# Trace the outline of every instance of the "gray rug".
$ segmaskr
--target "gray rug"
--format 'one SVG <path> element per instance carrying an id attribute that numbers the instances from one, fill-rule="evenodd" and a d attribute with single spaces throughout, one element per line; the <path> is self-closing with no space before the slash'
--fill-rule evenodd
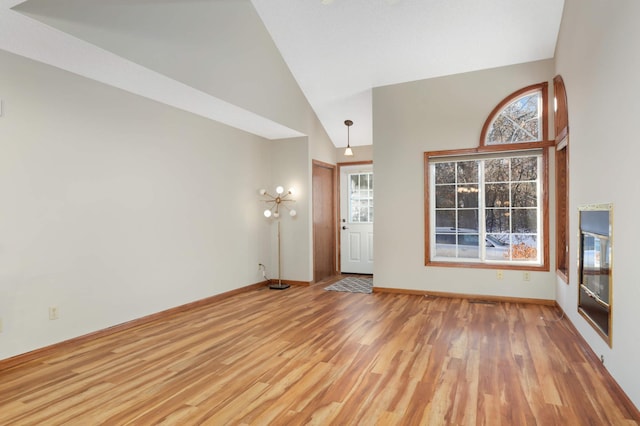
<path id="1" fill-rule="evenodd" d="M 358 293 L 372 293 L 373 282 L 373 278 L 367 277 L 347 277 L 325 288 L 325 290 Z"/>

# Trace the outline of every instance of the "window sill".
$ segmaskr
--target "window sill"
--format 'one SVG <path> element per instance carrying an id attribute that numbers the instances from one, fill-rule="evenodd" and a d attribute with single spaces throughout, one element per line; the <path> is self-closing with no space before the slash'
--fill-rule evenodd
<path id="1" fill-rule="evenodd" d="M 549 272 L 549 267 L 545 265 L 510 264 L 465 262 L 426 261 L 425 266 L 430 267 L 441 267 L 464 268 L 489 269 L 498 270 L 508 270 L 531 271 Z"/>
<path id="2" fill-rule="evenodd" d="M 567 271 L 565 270 L 558 269 L 557 271 L 556 269 L 556 274 L 565 284 L 569 284 L 569 280 Z"/>

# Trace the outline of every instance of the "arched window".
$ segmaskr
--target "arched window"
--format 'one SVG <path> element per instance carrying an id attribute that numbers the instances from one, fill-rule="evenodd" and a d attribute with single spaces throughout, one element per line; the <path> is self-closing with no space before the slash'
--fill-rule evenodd
<path id="1" fill-rule="evenodd" d="M 569 134 L 567 100 L 566 90 L 562 77 L 559 75 L 553 79 L 554 87 L 554 120 L 556 153 L 555 157 L 556 173 L 556 266 L 558 275 L 568 283 L 569 281 L 569 240 L 568 236 L 569 222 L 569 186 L 568 177 L 569 145 L 568 147 Z"/>
<path id="2" fill-rule="evenodd" d="M 547 141 L 547 128 L 548 83 L 547 82 L 526 87 L 511 94 L 494 108 L 484 125 L 481 135 L 480 146 Z"/>
<path id="3" fill-rule="evenodd" d="M 548 163 L 548 153 L 554 142 L 548 140 L 548 82 L 523 88 L 509 95 L 491 111 L 482 129 L 478 148 L 424 152 L 425 172 L 425 265 L 450 266 L 534 270 L 549 270 Z"/>

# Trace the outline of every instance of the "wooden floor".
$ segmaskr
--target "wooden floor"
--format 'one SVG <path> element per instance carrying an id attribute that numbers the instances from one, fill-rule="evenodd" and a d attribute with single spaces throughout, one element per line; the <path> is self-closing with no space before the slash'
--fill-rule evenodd
<path id="1" fill-rule="evenodd" d="M 555 309 L 543 306 L 376 293 L 372 295 L 324 291 L 320 285 L 278 291 L 263 289 L 249 291 L 206 306 L 94 340 L 0 372 L 0 425 L 87 425 L 224 424 L 329 425 L 638 425 L 637 411 L 621 396 L 603 371 Z"/>

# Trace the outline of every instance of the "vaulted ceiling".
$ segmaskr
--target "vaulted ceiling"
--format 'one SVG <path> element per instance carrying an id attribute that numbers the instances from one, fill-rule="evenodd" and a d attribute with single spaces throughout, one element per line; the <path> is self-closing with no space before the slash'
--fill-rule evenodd
<path id="1" fill-rule="evenodd" d="M 291 73 L 336 146 L 346 145 L 344 119 L 352 119 L 351 145 L 372 144 L 372 89 L 381 86 L 551 58 L 554 54 L 564 2 L 560 0 L 339 0 L 31 0 L 0 0 L 0 49 L 28 57 L 215 120 L 270 139 L 293 137 L 303 135 L 280 117 L 265 114 L 266 105 L 253 104 L 250 94 L 260 90 L 260 73 L 271 75 Z M 262 60 L 270 69 L 239 69 L 228 64 L 245 59 L 239 55 L 268 56 L 276 48 L 283 62 Z M 234 79 L 243 84 L 229 84 Z"/>

